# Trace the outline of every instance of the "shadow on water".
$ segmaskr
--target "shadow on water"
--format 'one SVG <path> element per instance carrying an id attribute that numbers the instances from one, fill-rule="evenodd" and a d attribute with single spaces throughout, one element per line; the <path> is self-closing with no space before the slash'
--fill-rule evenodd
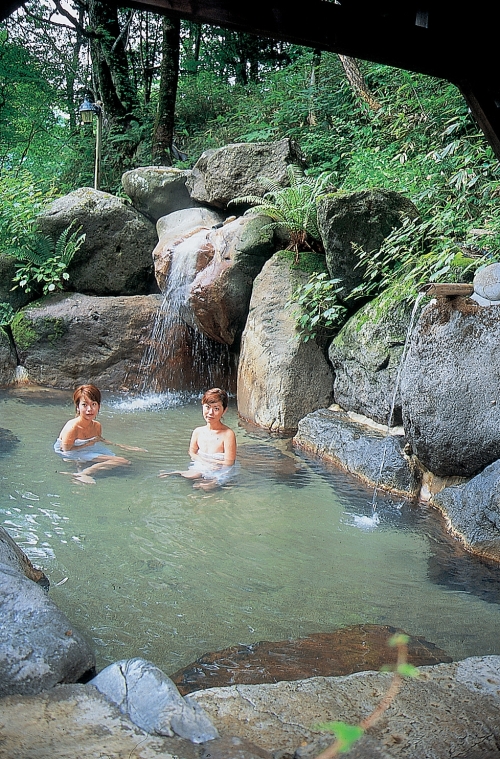
<path id="1" fill-rule="evenodd" d="M 380 504 L 378 512 L 378 522 L 374 527 L 370 520 L 372 510 L 371 489 L 348 474 L 330 467 L 315 460 L 308 462 L 311 469 L 328 481 L 342 499 L 347 519 L 360 528 L 393 529 L 417 531 L 426 537 L 430 551 L 430 555 L 427 562 L 427 576 L 431 582 L 449 590 L 468 593 L 490 604 L 500 604 L 500 566 L 496 562 L 472 555 L 447 531 L 444 520 L 439 512 L 418 502 L 379 492 L 377 497 Z M 353 508 L 353 494 L 357 494 L 355 510 Z M 307 457 L 300 452 L 300 457 L 307 461 Z"/>

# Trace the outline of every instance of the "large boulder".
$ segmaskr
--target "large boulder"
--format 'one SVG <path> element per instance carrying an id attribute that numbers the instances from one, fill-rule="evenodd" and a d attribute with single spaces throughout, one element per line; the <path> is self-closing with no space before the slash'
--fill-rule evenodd
<path id="1" fill-rule="evenodd" d="M 35 694 L 61 683 L 74 683 L 95 669 L 95 657 L 86 640 L 47 596 L 42 587 L 24 574 L 24 568 L 16 552 L 12 551 L 7 541 L 2 539 L 0 573 L 0 698 L 12 694 Z"/>
<path id="2" fill-rule="evenodd" d="M 360 248 L 369 254 L 378 251 L 382 242 L 394 228 L 401 226 L 405 218 L 414 219 L 418 217 L 418 210 L 408 199 L 394 191 L 382 189 L 372 189 L 354 192 L 341 192 L 327 195 L 319 199 L 317 208 L 318 224 L 325 250 L 327 267 L 331 277 L 341 279 L 346 295 L 364 280 L 364 266 L 357 266 L 360 259 L 356 248 Z"/>
<path id="3" fill-rule="evenodd" d="M 27 370 L 31 381 L 44 385 L 68 389 L 84 382 L 91 382 L 110 390 L 131 389 L 138 381 L 138 373 L 155 318 L 162 299 L 161 295 L 118 297 L 95 297 L 78 294 L 57 294 L 43 299 L 25 309 L 16 316 L 12 326 L 22 363 Z"/>
<path id="4" fill-rule="evenodd" d="M 194 325 L 202 332 L 217 341 L 231 346 L 241 334 L 247 318 L 253 282 L 267 260 L 274 254 L 273 232 L 265 227 L 269 224 L 269 218 L 261 216 L 244 216 L 226 224 L 221 228 L 212 231 L 207 240 L 212 243 L 213 253 L 211 261 L 196 276 L 189 290 L 189 305 L 193 315 Z"/>
<path id="5" fill-rule="evenodd" d="M 186 188 L 186 180 L 190 174 L 190 170 L 181 170 L 173 167 L 157 166 L 135 168 L 124 173 L 121 180 L 124 191 L 130 198 L 134 207 L 154 223 L 161 217 L 181 209 L 189 208 L 195 205 Z"/>
<path id="6" fill-rule="evenodd" d="M 466 483 L 461 484 L 446 488 L 432 497 L 432 502 L 443 514 L 452 533 L 472 552 L 496 561 L 500 561 L 500 461 L 496 461 Z"/>
<path id="7" fill-rule="evenodd" d="M 329 405 L 331 401 L 333 378 L 331 370 L 321 348 L 312 340 L 304 343 L 298 339 L 295 322 L 291 309 L 284 308 L 297 286 L 307 281 L 307 275 L 299 271 L 292 270 L 287 259 L 278 253 L 267 262 L 255 280 L 248 317 L 242 337 L 238 376 L 238 411 L 241 417 L 269 430 L 287 432 L 295 432 L 300 419 L 312 411 Z"/>
<path id="8" fill-rule="evenodd" d="M 498 400 L 498 378 L 500 374 L 500 359 L 498 349 L 500 338 L 500 310 L 497 306 L 481 307 L 468 298 L 441 298 L 430 303 L 424 310 L 414 330 L 401 378 L 401 397 L 404 428 L 413 451 L 427 469 L 441 477 L 452 476 L 470 477 L 500 457 L 500 404 Z"/>
<path id="9" fill-rule="evenodd" d="M 54 201 L 37 219 L 38 226 L 43 233 L 55 240 L 73 221 L 75 230 L 81 227 L 87 238 L 71 261 L 68 270 L 70 276 L 67 287 L 74 291 L 95 295 L 127 295 L 148 294 L 156 291 L 151 253 L 157 242 L 155 225 L 123 199 L 107 193 L 87 188 L 81 188 Z"/>
<path id="10" fill-rule="evenodd" d="M 287 138 L 271 143 L 239 143 L 205 151 L 194 166 L 186 184 L 192 198 L 201 203 L 224 209 L 232 199 L 250 194 L 261 196 L 267 191 L 259 181 L 259 177 L 267 177 L 280 186 L 287 186 L 289 182 L 287 172 L 287 166 L 292 163 L 303 164 L 303 157 L 297 144 Z"/>
<path id="11" fill-rule="evenodd" d="M 202 208 L 194 208 L 177 211 L 162 217 L 158 221 L 156 226 L 159 240 L 153 251 L 153 257 L 155 276 L 159 288 L 163 293 L 168 288 L 167 283 L 175 250 L 181 264 L 179 268 L 183 273 L 190 274 L 192 279 L 197 271 L 206 266 L 213 256 L 213 247 L 208 239 L 214 226 L 223 223 L 223 216 L 219 213 L 210 209 Z"/>
<path id="12" fill-rule="evenodd" d="M 410 323 L 412 306 L 401 302 L 393 303 L 388 306 L 381 306 L 376 299 L 361 308 L 344 326 L 330 345 L 328 355 L 335 374 L 334 389 L 334 398 L 336 403 L 346 410 L 362 414 L 381 424 L 387 424 L 398 425 L 402 423 L 401 403 L 398 382 L 398 374 Z"/>
<path id="13" fill-rule="evenodd" d="M 341 411 L 325 408 L 319 409 L 300 420 L 293 444 L 308 453 L 340 466 L 371 485 L 412 497 L 416 495 L 420 488 L 420 476 L 412 461 L 405 453 L 405 437 L 398 435 L 390 435 L 379 429 L 360 423 Z"/>

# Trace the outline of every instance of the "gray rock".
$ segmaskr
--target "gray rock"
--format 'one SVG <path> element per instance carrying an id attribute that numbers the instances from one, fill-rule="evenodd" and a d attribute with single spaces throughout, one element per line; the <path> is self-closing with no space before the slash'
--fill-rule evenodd
<path id="1" fill-rule="evenodd" d="M 321 348 L 312 340 L 305 343 L 298 340 L 292 309 L 286 309 L 285 305 L 298 285 L 307 282 L 307 274 L 290 269 L 288 261 L 276 253 L 264 266 L 261 272 L 255 279 L 247 322 L 242 336 L 238 375 L 238 411 L 241 417 L 269 430 L 295 433 L 299 420 L 306 414 L 331 403 L 333 378 L 330 368 Z"/>
<path id="2" fill-rule="evenodd" d="M 6 529 L 0 526 L 0 564 L 8 565 L 12 569 L 19 571 L 29 579 L 41 585 L 46 590 L 49 586 L 49 582 L 42 570 L 35 568 L 26 555 L 9 534 Z M 0 442 L 2 431 L 0 427 Z"/>
<path id="3" fill-rule="evenodd" d="M 121 712 L 128 715 L 134 724 L 151 734 L 172 736 L 174 733 L 195 743 L 200 743 L 218 738 L 218 732 L 201 707 L 195 702 L 181 696 L 173 682 L 158 668 L 153 664 L 140 658 L 118 661 L 109 666 L 99 673 L 90 683 L 120 708 Z"/>
<path id="4" fill-rule="evenodd" d="M 73 221 L 76 228 L 82 227 L 82 232 L 86 234 L 85 242 L 73 258 L 68 268 L 70 277 L 67 287 L 73 291 L 98 295 L 127 295 L 148 294 L 156 290 L 155 286 L 151 254 L 157 242 L 155 226 L 122 198 L 88 188 L 82 188 L 54 201 L 36 220 L 42 232 L 55 240 Z"/>
<path id="5" fill-rule="evenodd" d="M 273 236 L 272 231 L 264 229 L 270 220 L 262 216 L 244 216 L 224 225 L 221 229 L 213 230 L 206 241 L 213 246 L 213 254 L 211 260 L 195 277 L 189 291 L 189 305 L 193 315 L 193 326 L 216 341 L 231 345 L 240 337 L 247 319 L 253 282 L 265 263 L 274 254 Z"/>
<path id="6" fill-rule="evenodd" d="M 317 723 L 340 720 L 355 724 L 370 713 L 387 690 L 391 675 L 374 672 L 365 672 L 345 677 L 318 677 L 300 681 L 216 688 L 198 691 L 191 697 L 216 723 L 222 737 L 204 747 L 202 759 L 259 759 L 271 752 L 275 759 L 316 757 L 320 749 L 332 744 L 332 735 L 317 729 Z M 500 755 L 499 699 L 495 688 L 500 672 L 500 656 L 474 658 L 449 664 L 420 668 L 420 679 L 405 680 L 400 691 L 380 720 L 353 748 L 348 755 L 360 759 L 464 759 L 498 759 Z M 1 701 L 3 756 L 13 759 L 52 759 L 55 755 L 69 759 L 81 759 L 82 755 L 141 759 L 199 759 L 200 747 L 181 739 L 148 735 L 137 727 L 91 685 L 62 685 L 34 696 L 9 696 Z M 494 684 L 489 688 L 485 687 L 490 679 Z"/>
<path id="7" fill-rule="evenodd" d="M 9 385 L 13 383 L 15 375 L 17 360 L 13 349 L 4 330 L 0 328 L 0 385 Z"/>
<path id="8" fill-rule="evenodd" d="M 500 340 L 500 310 L 496 308 L 482 308 L 468 298 L 441 298 L 430 303 L 424 310 L 414 330 L 401 378 L 401 396 L 404 428 L 413 451 L 426 468 L 436 475 L 470 477 L 500 457 L 500 403 L 498 379 L 500 372 L 498 345 Z"/>
<path id="9" fill-rule="evenodd" d="M 199 747 L 177 737 L 169 738 L 149 735 L 138 727 L 113 704 L 91 685 L 60 685 L 34 696 L 9 696 L 1 700 L 2 741 L 0 751 L 2 759 L 80 759 L 83 757 L 109 759 L 198 759 Z"/>
<path id="10" fill-rule="evenodd" d="M 266 190 L 259 181 L 259 176 L 265 176 L 281 186 L 287 186 L 289 182 L 287 174 L 287 165 L 291 163 L 303 164 L 303 157 L 297 145 L 291 139 L 285 138 L 273 143 L 241 143 L 228 145 L 221 148 L 205 151 L 194 166 L 186 184 L 192 198 L 201 203 L 224 209 L 232 199 L 249 194 L 263 196 Z"/>
<path id="11" fill-rule="evenodd" d="M 359 477 L 371 485 L 376 485 L 395 492 L 413 496 L 420 490 L 420 476 L 413 463 L 404 453 L 405 438 L 397 435 L 388 435 L 374 428 L 360 424 L 349 417 L 346 413 L 323 408 L 319 409 L 300 420 L 293 444 L 302 450 L 336 464 Z"/>
<path id="12" fill-rule="evenodd" d="M 60 294 L 46 298 L 20 312 L 13 324 L 13 331 L 22 361 L 31 381 L 39 384 L 66 389 L 71 389 L 84 382 L 91 382 L 108 390 L 124 390 L 135 386 L 141 362 L 157 311 L 162 299 L 162 295 L 119 297 L 95 297 L 78 294 Z"/>
<path id="13" fill-rule="evenodd" d="M 496 461 L 466 483 L 446 488 L 432 497 L 432 503 L 440 509 L 453 533 L 461 540 L 466 547 L 474 553 L 496 560 L 500 560 L 500 461 Z"/>
<path id="14" fill-rule="evenodd" d="M 378 301 L 374 300 L 358 311 L 344 326 L 330 345 L 328 355 L 335 373 L 334 390 L 334 399 L 343 409 L 365 415 L 381 424 L 388 424 L 393 402 L 394 407 L 391 419 L 391 426 L 400 425 L 402 421 L 400 393 L 397 385 L 401 361 L 411 317 L 411 305 L 397 303 L 383 309 L 378 305 Z"/>
<path id="15" fill-rule="evenodd" d="M 378 251 L 382 242 L 393 229 L 402 225 L 404 218 L 414 219 L 418 217 L 418 210 L 408 199 L 396 192 L 383 189 L 375 189 L 355 192 L 330 194 L 318 200 L 318 225 L 325 249 L 327 267 L 331 277 L 341 279 L 347 294 L 364 280 L 364 266 L 357 266 L 360 256 L 356 251 L 356 245 L 369 253 Z"/>
<path id="16" fill-rule="evenodd" d="M 7 564 L 0 564 L 0 697 L 12 694 L 35 694 L 61 683 L 74 683 L 95 668 L 95 657 L 88 643 L 67 618 L 46 595 L 40 586 Z"/>
<path id="17" fill-rule="evenodd" d="M 134 207 L 142 214 L 154 222 L 163 216 L 179 210 L 189 208 L 195 205 L 186 188 L 186 180 L 192 172 L 171 167 L 159 166 L 138 167 L 124 173 L 121 180 L 124 191 L 130 198 Z"/>
<path id="18" fill-rule="evenodd" d="M 444 759 L 491 759 L 500 757 L 500 727 L 498 717 L 500 698 L 493 692 L 474 688 L 476 665 L 485 674 L 481 661 L 467 660 L 463 662 L 419 668 L 420 679 L 405 679 L 400 691 L 380 720 L 362 738 L 347 755 L 360 759 Z M 391 675 L 374 672 L 363 672 L 344 677 L 319 677 L 306 680 L 263 685 L 243 685 L 198 691 L 192 696 L 216 721 L 221 734 L 237 735 L 242 739 L 257 742 L 262 749 L 293 753 L 297 758 L 314 757 L 333 742 L 333 734 L 319 731 L 316 725 L 338 719 L 354 725 L 373 711 L 387 691 Z M 500 657 L 491 657 L 488 664 L 489 675 L 498 681 L 500 670 Z"/>
<path id="19" fill-rule="evenodd" d="M 474 287 L 474 293 L 476 294 L 487 303 L 498 303 L 500 300 L 500 263 L 495 263 L 490 265 L 481 267 L 475 274 L 473 283 Z"/>

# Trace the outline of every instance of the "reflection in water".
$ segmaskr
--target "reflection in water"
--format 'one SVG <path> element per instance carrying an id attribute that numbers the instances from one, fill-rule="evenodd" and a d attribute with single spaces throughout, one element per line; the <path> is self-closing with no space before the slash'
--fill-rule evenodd
<path id="1" fill-rule="evenodd" d="M 96 485 L 81 485 L 58 473 L 61 466 L 51 447 L 63 424 L 73 412 L 71 393 L 31 388 L 0 394 L 0 423 L 21 441 L 0 459 L 0 521 L 36 565 L 43 567 L 51 582 L 50 597 L 93 642 L 100 667 L 120 658 L 143 656 L 171 674 L 206 652 L 264 640 L 281 641 L 360 624 L 390 625 L 424 637 L 457 658 L 472 655 L 500 653 L 498 637 L 500 583 L 491 566 L 466 556 L 457 544 L 443 534 L 440 517 L 426 508 L 378 495 L 378 523 L 367 530 L 362 518 L 372 516 L 371 491 L 352 478 L 290 449 L 290 442 L 240 426 L 234 408 L 229 409 L 226 422 L 236 431 L 242 467 L 238 482 L 208 493 L 195 490 L 190 482 L 179 478 L 158 479 L 159 470 L 185 466 L 191 430 L 202 422 L 200 404 L 173 394 L 139 408 L 131 398 L 107 398 L 99 415 L 109 439 L 148 449 L 148 453 L 129 453 L 133 465 L 123 472 L 102 473 Z"/>

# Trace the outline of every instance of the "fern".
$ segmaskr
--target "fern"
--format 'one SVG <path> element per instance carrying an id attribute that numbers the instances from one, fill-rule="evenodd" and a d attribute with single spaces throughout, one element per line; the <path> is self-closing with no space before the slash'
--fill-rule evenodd
<path id="1" fill-rule="evenodd" d="M 84 243 L 86 235 L 81 233 L 82 226 L 75 230 L 73 221 L 61 234 L 55 242 L 50 237 L 39 234 L 33 235 L 32 239 L 22 250 L 18 251 L 16 257 L 20 264 L 16 268 L 16 273 L 13 279 L 14 285 L 13 289 L 20 287 L 28 293 L 40 291 L 45 295 L 55 291 L 64 289 L 64 282 L 70 278 L 67 269 L 74 255 Z"/>
<path id="2" fill-rule="evenodd" d="M 300 251 L 311 250 L 314 243 L 318 247 L 322 247 L 317 218 L 317 202 L 319 198 L 334 189 L 331 185 L 332 174 L 325 172 L 315 178 L 307 177 L 299 166 L 291 164 L 286 167 L 290 186 L 282 188 L 271 179 L 262 176 L 259 180 L 266 191 L 263 197 L 252 195 L 243 196 L 233 199 L 229 204 L 235 204 L 251 206 L 245 213 L 255 213 L 269 217 L 273 222 L 263 227 L 274 231 L 282 230 L 289 235 L 290 242 L 286 249 L 295 251 L 297 264 Z"/>

